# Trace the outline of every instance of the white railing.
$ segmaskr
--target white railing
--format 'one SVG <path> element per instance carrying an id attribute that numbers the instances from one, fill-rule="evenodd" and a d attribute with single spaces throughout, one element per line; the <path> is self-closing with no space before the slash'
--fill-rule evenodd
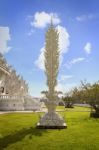
<path id="1" fill-rule="evenodd" d="M 0 110 L 40 110 L 41 108 L 41 104 L 31 97 L 29 96 L 20 96 L 16 95 L 12 96 L 8 95 L 0 95 Z"/>
<path id="2" fill-rule="evenodd" d="M 12 96 L 8 95 L 0 95 L 0 100 L 6 99 L 9 100 L 24 100 L 24 96 L 20 96 L 16 95 Z"/>

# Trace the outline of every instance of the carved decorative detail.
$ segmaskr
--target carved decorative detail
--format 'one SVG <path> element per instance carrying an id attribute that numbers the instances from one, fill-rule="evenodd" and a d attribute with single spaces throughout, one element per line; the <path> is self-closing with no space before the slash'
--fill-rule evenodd
<path id="1" fill-rule="evenodd" d="M 37 127 L 44 128 L 54 128 L 52 127 L 58 128 L 56 127 L 62 128 L 66 127 L 66 123 L 65 125 L 63 118 L 58 115 L 55 111 L 57 105 L 59 100 L 58 96 L 58 92 L 55 91 L 55 88 L 57 84 L 57 78 L 59 66 L 59 47 L 58 42 L 59 36 L 58 32 L 53 25 L 52 21 L 51 19 L 51 24 L 46 33 L 45 52 L 44 50 L 45 62 L 45 72 L 47 79 L 47 81 L 48 91 L 45 92 L 46 98 L 46 100 L 44 102 L 47 108 L 48 108 L 48 112 L 43 116 L 37 126 Z"/>

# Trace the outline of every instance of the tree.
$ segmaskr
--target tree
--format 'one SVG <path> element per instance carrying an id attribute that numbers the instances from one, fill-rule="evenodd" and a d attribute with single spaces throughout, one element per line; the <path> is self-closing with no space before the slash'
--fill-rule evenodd
<path id="1" fill-rule="evenodd" d="M 86 101 L 86 103 L 90 104 L 94 111 L 95 112 L 91 112 L 91 116 L 95 117 L 99 117 L 99 81 L 97 82 L 96 82 L 93 84 L 87 83 L 83 83 L 82 81 L 82 89 L 84 92 L 83 91 L 84 95 L 83 93 L 84 100 Z"/>
<path id="2" fill-rule="evenodd" d="M 73 108 L 74 101 L 73 92 L 74 91 L 69 91 L 71 92 L 67 92 L 63 98 L 62 98 L 65 104 L 65 108 Z"/>
<path id="3" fill-rule="evenodd" d="M 99 117 L 99 81 L 92 84 L 88 83 L 85 81 L 81 81 L 81 85 L 77 88 L 76 89 L 73 93 L 75 94 L 71 96 L 73 97 L 80 100 L 80 101 L 85 102 L 85 103 L 90 105 L 92 109 L 91 108 L 92 112 L 91 110 L 91 116 L 95 117 Z"/>

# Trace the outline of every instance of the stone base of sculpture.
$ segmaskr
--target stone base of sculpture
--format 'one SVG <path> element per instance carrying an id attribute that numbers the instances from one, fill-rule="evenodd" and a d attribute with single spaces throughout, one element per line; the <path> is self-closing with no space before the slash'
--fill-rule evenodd
<path id="1" fill-rule="evenodd" d="M 46 100 L 45 103 L 46 107 L 48 108 L 48 112 L 42 116 L 38 124 L 37 123 L 37 128 L 43 128 L 46 129 L 44 128 L 49 129 L 62 129 L 67 127 L 66 123 L 65 123 L 63 118 L 57 113 L 56 114 L 55 109 L 57 105 L 57 101 Z"/>
<path id="2" fill-rule="evenodd" d="M 55 112 L 49 112 L 47 113 L 42 117 L 40 121 L 37 125 L 37 128 L 50 129 L 62 129 L 67 127 L 67 126 L 62 117 L 60 116 Z"/>

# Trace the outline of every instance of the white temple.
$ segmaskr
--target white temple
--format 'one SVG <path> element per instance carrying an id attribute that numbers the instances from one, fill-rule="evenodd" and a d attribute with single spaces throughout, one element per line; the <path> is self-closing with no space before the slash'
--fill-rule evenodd
<path id="1" fill-rule="evenodd" d="M 34 111 L 39 110 L 41 109 L 41 105 L 40 101 L 32 97 L 28 94 L 28 85 L 23 78 L 18 75 L 17 75 L 15 70 L 10 70 L 8 67 L 8 63 L 7 65 L 6 61 L 2 55 L 1 53 L 0 56 L 0 111 L 18 111 L 29 110 Z"/>

